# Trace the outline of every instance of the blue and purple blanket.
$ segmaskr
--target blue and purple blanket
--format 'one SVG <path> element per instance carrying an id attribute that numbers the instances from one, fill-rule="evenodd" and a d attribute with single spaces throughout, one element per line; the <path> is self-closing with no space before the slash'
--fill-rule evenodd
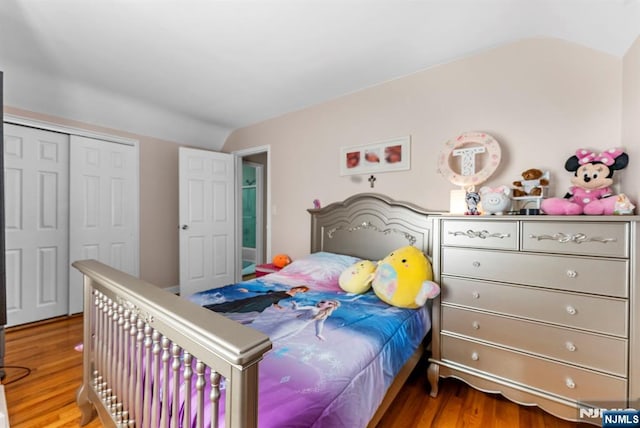
<path id="1" fill-rule="evenodd" d="M 414 310 L 397 308 L 380 301 L 373 292 L 357 295 L 345 293 L 338 287 L 338 275 L 358 259 L 330 253 L 315 253 L 288 266 L 279 272 L 237 284 L 196 294 L 189 298 L 199 304 L 267 334 L 273 342 L 273 349 L 266 354 L 259 368 L 259 427 L 365 427 L 374 414 L 396 374 L 421 343 L 430 328 L 430 315 L 426 308 Z"/>

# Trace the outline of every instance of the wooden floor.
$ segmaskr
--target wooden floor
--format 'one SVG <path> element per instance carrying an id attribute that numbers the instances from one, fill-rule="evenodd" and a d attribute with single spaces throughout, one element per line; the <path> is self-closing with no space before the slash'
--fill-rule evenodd
<path id="1" fill-rule="evenodd" d="M 73 349 L 82 340 L 82 318 L 72 317 L 45 324 L 19 329 L 9 329 L 6 336 L 6 365 L 24 367 L 30 369 L 8 368 L 4 380 L 10 422 L 12 428 L 79 427 L 80 413 L 75 404 L 75 392 L 81 381 L 81 353 Z M 459 381 L 448 379 L 442 381 L 438 397 L 434 399 L 429 396 L 424 366 L 417 368 L 379 425 L 384 428 L 431 427 L 451 428 L 456 427 L 510 427 L 549 427 L 566 428 L 590 425 L 569 423 L 553 417 L 536 408 L 519 406 L 501 397 L 478 392 Z M 87 427 L 102 427 L 95 418 Z"/>

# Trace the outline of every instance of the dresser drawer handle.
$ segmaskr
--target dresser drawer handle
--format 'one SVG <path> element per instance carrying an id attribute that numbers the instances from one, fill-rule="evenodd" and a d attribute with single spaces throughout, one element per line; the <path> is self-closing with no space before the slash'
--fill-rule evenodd
<path id="1" fill-rule="evenodd" d="M 478 261 L 474 261 L 473 263 L 472 261 L 472 266 L 477 268 L 480 267 L 481 263 Z"/>
<path id="2" fill-rule="evenodd" d="M 596 242 L 603 243 L 614 242 L 618 241 L 614 238 L 590 237 L 583 233 L 570 234 L 560 233 L 562 232 L 551 235 L 538 235 L 530 234 L 528 238 L 539 240 L 553 240 L 560 243 L 566 243 L 571 242 L 579 244 L 585 242 Z"/>
<path id="3" fill-rule="evenodd" d="M 576 278 L 578 274 L 575 270 L 567 270 L 566 275 L 570 278 Z"/>
<path id="4" fill-rule="evenodd" d="M 493 238 L 497 238 L 502 239 L 510 237 L 510 233 L 491 233 L 486 230 L 477 231 L 471 230 L 465 231 L 449 231 L 448 234 L 455 236 L 466 236 L 470 238 L 478 238 L 482 239 Z"/>
<path id="5" fill-rule="evenodd" d="M 567 378 L 565 382 L 565 385 L 569 388 L 571 389 L 575 389 L 576 385 L 572 378 Z"/>
<path id="6" fill-rule="evenodd" d="M 475 291 L 473 292 L 472 293 L 472 297 L 475 299 L 479 299 L 480 297 L 480 296 L 479 292 Z"/>
<path id="7" fill-rule="evenodd" d="M 573 306 L 569 305 L 566 308 L 566 312 L 571 315 L 576 315 L 577 311 Z"/>
<path id="8" fill-rule="evenodd" d="M 576 347 L 572 342 L 566 342 L 566 349 L 570 351 L 571 352 L 575 352 L 577 348 Z"/>
<path id="9" fill-rule="evenodd" d="M 472 327 L 477 330 L 480 328 L 480 324 L 476 321 L 475 320 L 472 324 Z"/>
<path id="10" fill-rule="evenodd" d="M 479 359 L 479 354 L 477 352 L 473 352 L 471 355 L 471 359 L 474 361 L 478 361 Z"/>

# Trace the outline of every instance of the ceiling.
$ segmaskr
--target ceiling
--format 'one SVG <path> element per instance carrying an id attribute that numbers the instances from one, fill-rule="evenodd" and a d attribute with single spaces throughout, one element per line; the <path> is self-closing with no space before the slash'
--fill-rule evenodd
<path id="1" fill-rule="evenodd" d="M 1 0 L 0 5 L 0 70 L 5 71 L 5 105 L 27 109 L 189 144 L 219 148 L 230 131 L 491 48 L 529 37 L 554 37 L 584 45 L 621 58 L 640 33 L 640 0 L 368 0 L 215 1 L 211 0 Z"/>

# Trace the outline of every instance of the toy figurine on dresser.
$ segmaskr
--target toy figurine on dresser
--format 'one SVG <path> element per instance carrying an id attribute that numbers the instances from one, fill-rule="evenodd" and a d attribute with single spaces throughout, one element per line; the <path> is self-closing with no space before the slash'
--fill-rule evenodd
<path id="1" fill-rule="evenodd" d="M 575 173 L 571 180 L 572 185 L 564 198 L 550 198 L 543 201 L 541 207 L 543 212 L 550 215 L 600 215 L 633 214 L 633 207 L 625 194 L 614 194 L 612 189 L 614 172 L 626 168 L 630 159 L 622 149 L 614 148 L 598 154 L 585 149 L 580 149 L 565 162 L 565 170 Z"/>

